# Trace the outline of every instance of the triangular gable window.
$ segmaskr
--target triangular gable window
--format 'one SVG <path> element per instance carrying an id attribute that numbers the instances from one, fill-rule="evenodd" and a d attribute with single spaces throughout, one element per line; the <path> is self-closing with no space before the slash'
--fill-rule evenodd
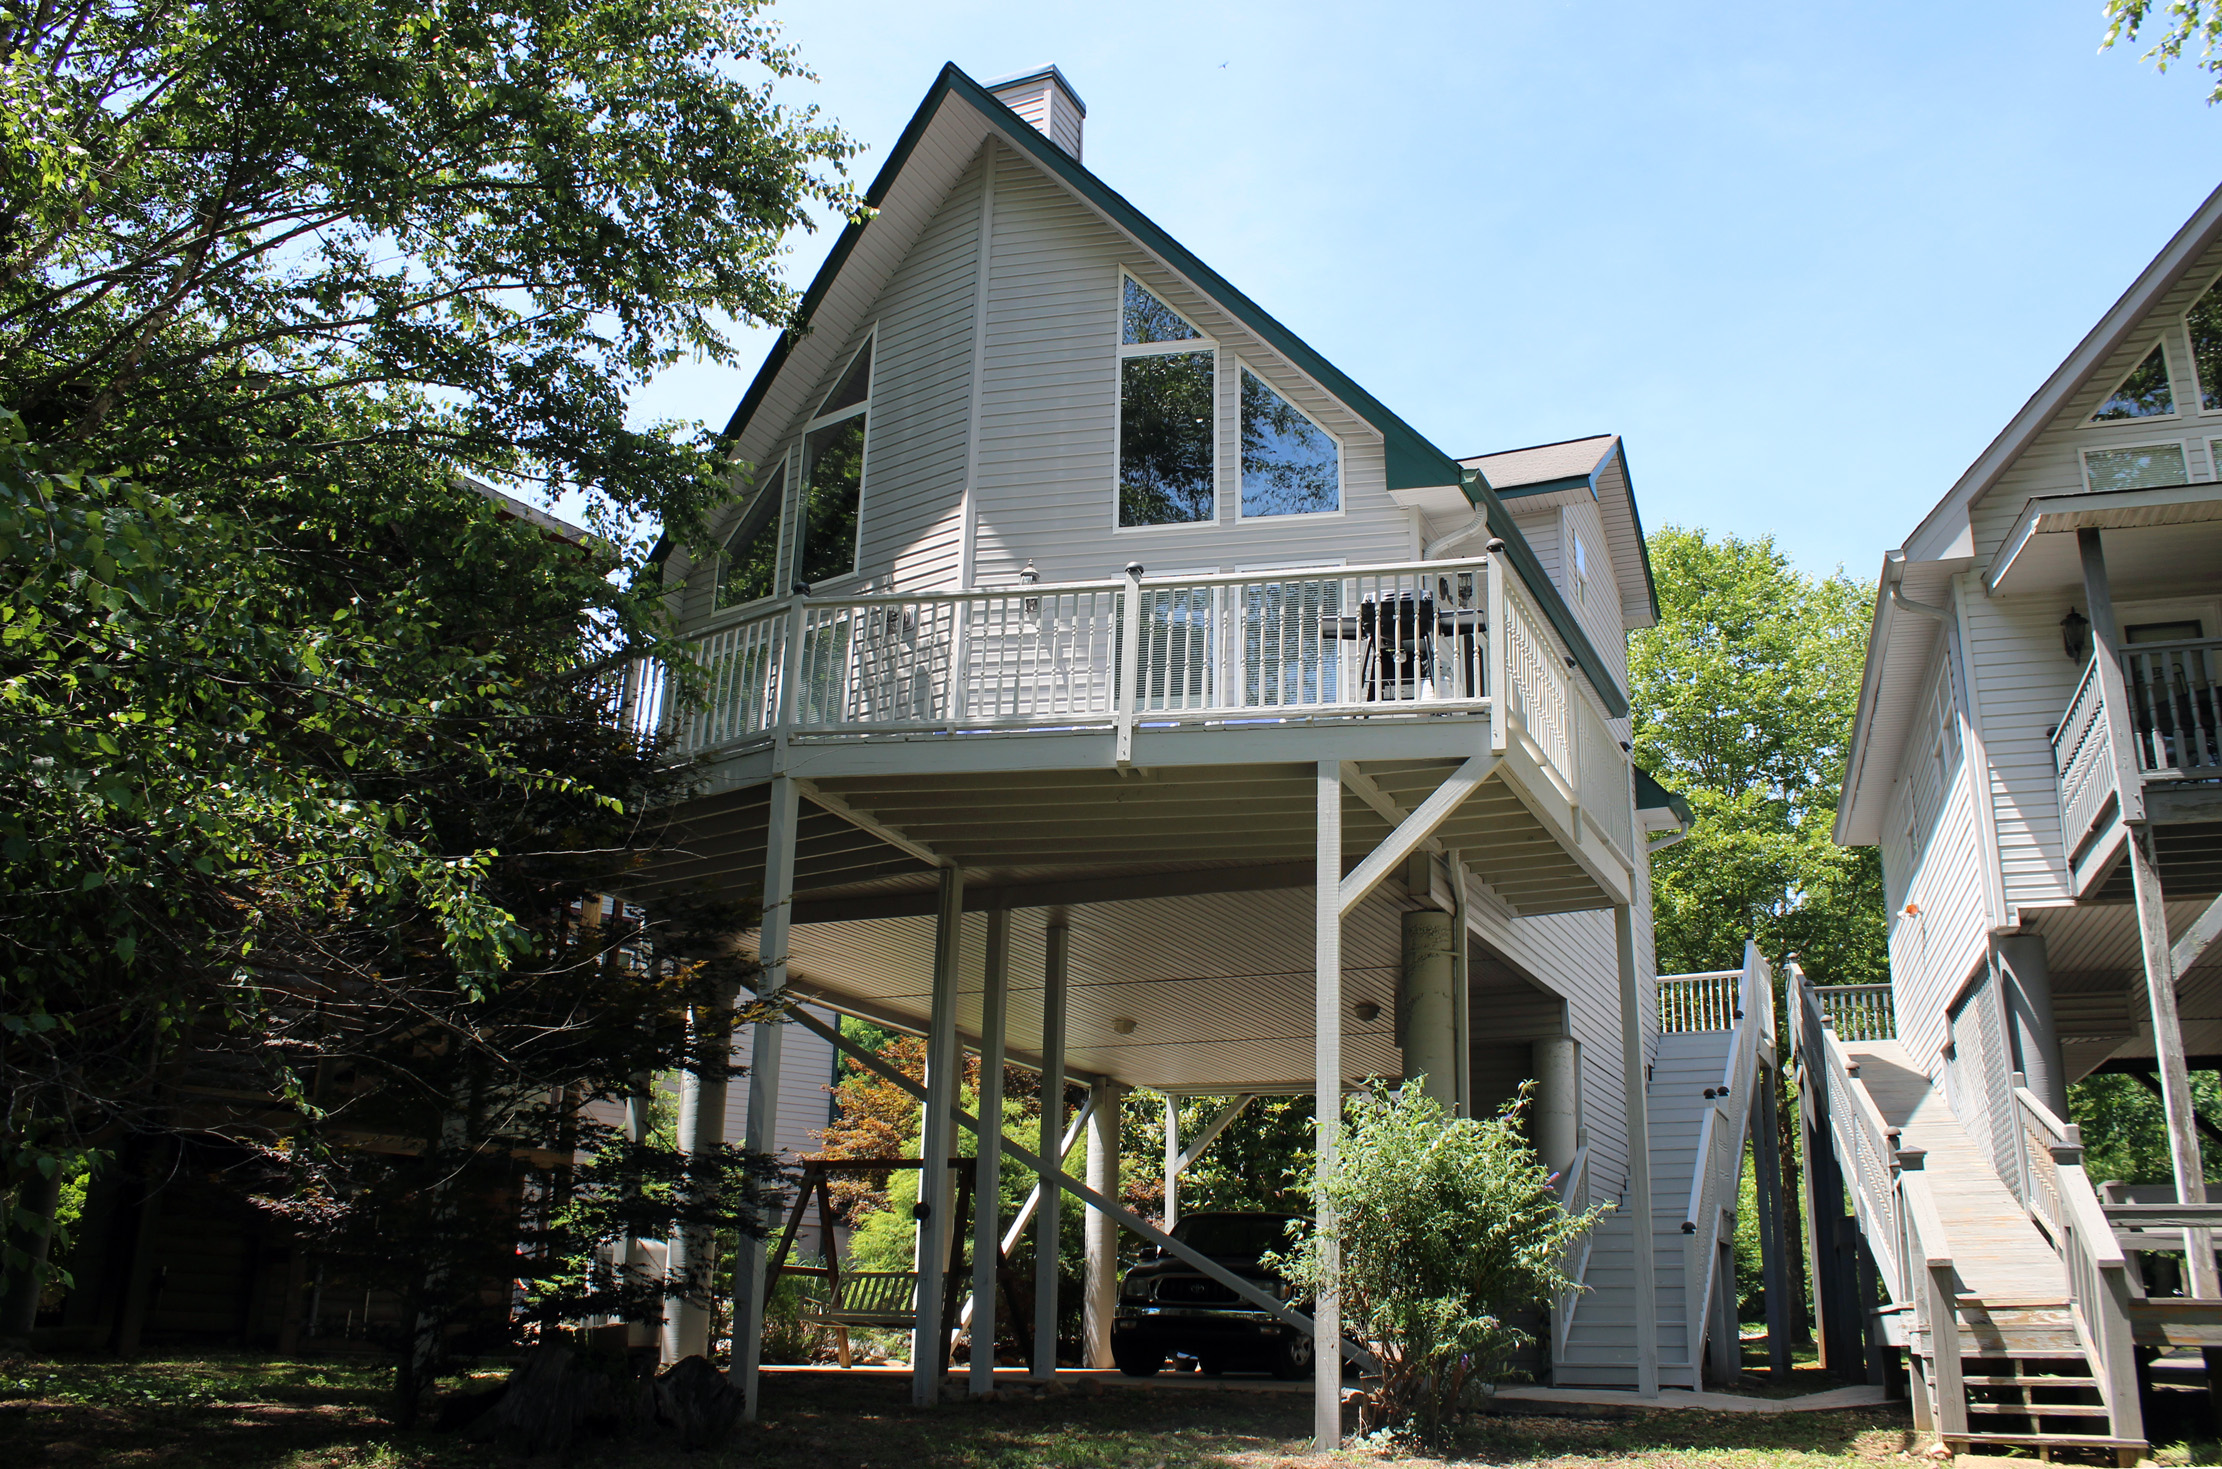
<path id="1" fill-rule="evenodd" d="M 1122 304 L 1122 345 L 1138 345 L 1163 342 L 1201 340 L 1203 335 L 1196 327 L 1158 297 L 1128 276 L 1124 281 Z"/>
<path id="2" fill-rule="evenodd" d="M 2202 409 L 2209 411 L 2222 410 L 2222 280 L 2216 280 L 2187 314 L 2186 325 L 2192 348 L 2195 368 L 2199 382 Z"/>
<path id="3" fill-rule="evenodd" d="M 822 405 L 817 416 L 823 417 L 863 403 L 869 397 L 872 351 L 872 344 L 869 338 L 856 355 L 847 373 Z"/>
<path id="4" fill-rule="evenodd" d="M 2157 343 L 2139 365 L 2121 383 L 2091 417 L 2094 422 L 2118 421 L 2172 415 L 2175 411 L 2164 349 Z"/>

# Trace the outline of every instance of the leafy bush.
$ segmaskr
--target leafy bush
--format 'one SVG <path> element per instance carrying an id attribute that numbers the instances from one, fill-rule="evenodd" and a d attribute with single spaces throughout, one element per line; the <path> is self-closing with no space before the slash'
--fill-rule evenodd
<path id="1" fill-rule="evenodd" d="M 1470 1382 L 1503 1376 L 1511 1355 L 1531 1339 L 1513 1318 L 1571 1286 L 1560 1266 L 1569 1245 L 1594 1224 L 1603 1207 L 1572 1216 L 1562 1210 L 1548 1174 L 1517 1127 L 1527 1090 L 1489 1120 L 1454 1120 L 1423 1094 L 1416 1078 L 1395 1093 L 1380 1085 L 1347 1104 L 1345 1135 L 1332 1170 L 1312 1173 L 1311 1186 L 1331 1206 L 1332 1238 L 1298 1225 L 1296 1245 L 1277 1265 L 1310 1294 L 1339 1287 L 1344 1328 L 1362 1339 L 1381 1360 L 1382 1380 L 1362 1426 L 1407 1428 L 1433 1440 Z"/>

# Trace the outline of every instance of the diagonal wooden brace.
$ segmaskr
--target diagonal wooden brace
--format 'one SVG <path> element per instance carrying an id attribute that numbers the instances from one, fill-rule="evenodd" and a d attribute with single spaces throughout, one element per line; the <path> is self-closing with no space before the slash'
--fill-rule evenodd
<path id="1" fill-rule="evenodd" d="M 1359 866 L 1342 879 L 1338 894 L 1339 912 L 1346 917 L 1374 888 L 1440 827 L 1493 772 L 1502 757 L 1493 753 L 1470 757 L 1413 811 Z"/>
<path id="2" fill-rule="evenodd" d="M 2171 971 L 2179 984 L 2188 972 L 2204 955 L 2218 937 L 2222 937 L 2222 897 L 2218 897 L 2202 911 L 2171 949 Z"/>

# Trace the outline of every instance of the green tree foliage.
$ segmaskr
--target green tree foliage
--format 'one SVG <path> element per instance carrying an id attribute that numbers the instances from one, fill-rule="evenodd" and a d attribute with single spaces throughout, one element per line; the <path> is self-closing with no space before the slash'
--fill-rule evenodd
<path id="1" fill-rule="evenodd" d="M 2094 1073 L 2069 1086 L 2069 1114 L 2079 1125 L 2084 1143 L 2086 1172 L 2094 1182 L 2117 1181 L 2132 1184 L 2173 1184 L 2174 1176 L 2162 1100 L 2142 1078 L 2126 1074 Z M 2222 1119 L 2222 1078 L 2210 1071 L 2193 1071 L 2190 1075 L 2193 1108 L 2207 1120 Z M 2222 1157 L 2211 1143 L 2203 1144 L 2211 1188 Z"/>
<path id="2" fill-rule="evenodd" d="M 2182 60 L 2187 49 L 2195 44 L 2199 50 L 2194 64 L 2218 80 L 2206 99 L 2211 106 L 2222 99 L 2222 54 L 2217 53 L 2217 43 L 2222 40 L 2222 6 L 2210 5 L 2207 0 L 2168 0 L 2156 39 L 2141 59 L 2153 62 L 2158 71 L 2165 72 L 2170 65 Z M 2118 42 L 2143 40 L 2156 8 L 2152 0 L 2107 0 L 2102 13 L 2108 25 L 2100 49 L 2112 49 Z"/>
<path id="3" fill-rule="evenodd" d="M 729 361 L 722 320 L 785 321 L 779 240 L 814 201 L 855 208 L 839 172 L 852 145 L 815 117 L 773 104 L 771 82 L 802 73 L 751 0 L 455 0 L 397 7 L 372 0 L 209 0 L 182 8 L 116 0 L 0 7 L 0 594 L 0 1066 L 10 1180 L 156 1122 L 145 1104 L 185 1032 L 254 1034 L 273 1010 L 273 972 L 332 931 L 344 965 L 372 917 L 405 914 L 410 958 L 472 1001 L 541 951 L 541 915 L 512 909 L 495 796 L 548 798 L 636 821 L 641 787 L 550 738 L 551 723 L 666 635 L 655 586 L 641 572 L 654 523 L 689 542 L 724 492 L 712 441 L 696 429 L 626 421 L 627 394 L 683 352 Z M 601 540 L 553 554 L 457 480 L 463 472 L 582 500 Z M 468 818 L 437 804 L 463 791 Z"/>
<path id="4" fill-rule="evenodd" d="M 1879 852 L 1836 846 L 1831 838 L 1865 655 L 1869 594 L 1845 576 L 1813 577 L 1794 570 L 1768 537 L 1749 540 L 1668 526 L 1648 540 L 1661 609 L 1658 626 L 1637 632 L 1630 647 L 1635 759 L 1689 801 L 1696 819 L 1690 838 L 1652 862 L 1659 971 L 1673 973 L 1738 967 L 1747 938 L 1778 965 L 1787 952 L 1801 953 L 1807 970 L 1833 984 L 1887 979 Z"/>
<path id="5" fill-rule="evenodd" d="M 1339 1287 L 1345 1326 L 1365 1341 L 1382 1363 L 1382 1383 L 1365 1418 L 1375 1425 L 1412 1429 L 1435 1441 L 1468 1382 L 1502 1376 L 1513 1353 L 1530 1340 L 1516 1319 L 1572 1285 L 1561 1269 L 1566 1250 L 1604 1213 L 1603 1205 L 1572 1217 L 1560 1207 L 1550 1175 L 1526 1144 L 1516 1120 L 1526 1092 L 1491 1119 L 1452 1119 L 1415 1084 L 1396 1092 L 1379 1086 L 1348 1103 L 1346 1130 L 1335 1165 L 1307 1180 L 1329 1203 L 1339 1267 L 1331 1267 L 1326 1238 L 1304 1225 L 1279 1268 L 1309 1293 Z"/>

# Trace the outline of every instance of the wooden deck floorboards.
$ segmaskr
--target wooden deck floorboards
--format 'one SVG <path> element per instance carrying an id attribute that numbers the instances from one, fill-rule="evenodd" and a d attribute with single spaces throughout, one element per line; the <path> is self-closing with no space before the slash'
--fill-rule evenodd
<path id="1" fill-rule="evenodd" d="M 1933 1088 L 1896 1040 L 1849 1043 L 1845 1049 L 1860 1063 L 1859 1077 L 1888 1123 L 1901 1129 L 1901 1146 L 1927 1150 L 1925 1166 L 1964 1294 L 1976 1296 L 1989 1306 L 2056 1305 L 2066 1301 L 2066 1282 L 2059 1259 L 1996 1172 L 1990 1158 L 1956 1119 L 1940 1089 Z"/>

